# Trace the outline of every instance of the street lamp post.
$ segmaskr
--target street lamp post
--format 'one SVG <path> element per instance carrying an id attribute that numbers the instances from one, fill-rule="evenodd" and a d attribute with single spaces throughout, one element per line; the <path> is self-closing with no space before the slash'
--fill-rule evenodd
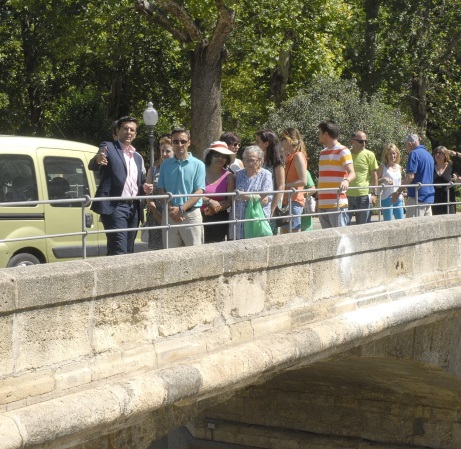
<path id="1" fill-rule="evenodd" d="M 154 163 L 154 134 L 153 130 L 158 121 L 158 115 L 157 111 L 153 106 L 153 102 L 148 102 L 147 107 L 143 113 L 143 119 L 149 130 L 149 134 L 150 156 L 150 169 Z"/>

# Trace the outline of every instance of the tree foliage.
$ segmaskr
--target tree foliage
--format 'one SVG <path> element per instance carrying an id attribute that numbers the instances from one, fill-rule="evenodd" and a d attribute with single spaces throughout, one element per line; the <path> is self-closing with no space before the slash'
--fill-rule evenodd
<path id="1" fill-rule="evenodd" d="M 380 161 L 382 151 L 385 145 L 391 143 L 400 144 L 406 134 L 413 131 L 408 126 L 408 120 L 399 110 L 386 104 L 377 95 L 364 100 L 356 82 L 336 78 L 326 77 L 319 78 L 296 96 L 286 101 L 279 110 L 271 114 L 266 126 L 280 133 L 284 128 L 291 127 L 297 128 L 301 132 L 308 151 L 310 168 L 316 177 L 318 173 L 318 157 L 322 147 L 318 141 L 318 124 L 322 121 L 329 119 L 337 122 L 340 127 L 341 133 L 339 140 L 346 146 L 350 146 L 350 136 L 354 131 L 362 130 L 367 134 L 368 140 L 367 148 L 373 151 Z"/>
<path id="2" fill-rule="evenodd" d="M 460 0 L 313 0 L 309 2 L 302 0 L 185 0 L 167 1 L 103 0 L 96 2 L 89 0 L 0 0 L 0 110 L 2 117 L 0 132 L 73 138 L 95 144 L 110 135 L 110 122 L 121 115 L 130 114 L 139 117 L 150 99 L 158 110 L 160 119 L 156 132 L 161 134 L 178 125 L 195 126 L 203 131 L 203 142 L 216 138 L 222 114 L 224 128 L 234 130 L 249 140 L 271 114 L 280 115 L 290 101 L 300 91 L 311 92 L 325 76 L 357 81 L 357 87 L 367 103 L 377 101 L 389 104 L 412 117 L 422 133 L 426 132 L 433 145 L 441 143 L 452 147 L 461 143 L 461 20 Z M 211 71 L 210 61 L 217 62 L 216 83 L 205 83 L 207 73 Z M 222 90 L 212 112 L 205 100 L 219 91 L 222 68 Z M 147 151 L 147 133 L 142 127 L 137 146 Z M 136 13 L 134 6 L 142 4 L 146 15 L 157 20 L 150 23 L 143 14 Z"/>

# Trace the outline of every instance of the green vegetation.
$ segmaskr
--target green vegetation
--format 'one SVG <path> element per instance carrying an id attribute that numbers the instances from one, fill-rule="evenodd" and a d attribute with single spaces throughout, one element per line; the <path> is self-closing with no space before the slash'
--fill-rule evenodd
<path id="1" fill-rule="evenodd" d="M 179 0 L 173 1 L 103 0 L 96 2 L 89 0 L 0 0 L 0 133 L 64 137 L 95 144 L 110 136 L 110 123 L 121 115 L 130 114 L 140 117 L 150 99 L 161 116 L 155 132 L 159 135 L 180 124 L 191 128 L 199 153 L 205 142 L 217 139 L 220 128 L 236 130 L 247 142 L 265 122 L 278 129 L 288 123 L 299 125 L 311 150 L 311 162 L 316 159 L 315 121 L 336 117 L 345 133 L 362 127 L 369 134 L 371 147 L 379 154 L 383 143 L 390 140 L 398 143 L 406 130 L 417 130 L 428 138 L 432 145 L 443 144 L 451 148 L 461 145 L 461 5 L 459 0 L 347 0 L 259 0 Z M 147 132 L 142 128 L 137 144 L 141 152 L 147 152 Z"/>

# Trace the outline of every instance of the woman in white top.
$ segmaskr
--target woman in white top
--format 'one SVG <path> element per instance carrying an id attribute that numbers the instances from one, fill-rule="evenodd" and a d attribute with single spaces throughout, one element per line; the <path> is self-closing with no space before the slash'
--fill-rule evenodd
<path id="1" fill-rule="evenodd" d="M 402 179 L 402 169 L 399 164 L 400 160 L 400 152 L 396 145 L 392 144 L 388 144 L 384 149 L 382 156 L 382 162 L 378 169 L 378 184 L 384 184 L 393 187 L 384 187 L 381 198 L 381 205 L 384 209 L 382 211 L 383 217 L 385 221 L 391 221 L 393 215 L 395 219 L 404 219 L 403 196 L 399 195 L 397 202 L 392 203 L 391 195 L 397 190 L 401 183 Z"/>
<path id="2" fill-rule="evenodd" d="M 225 142 L 227 145 L 229 150 L 233 151 L 236 156 L 240 146 L 240 137 L 231 131 L 227 131 L 222 134 L 219 140 Z M 244 168 L 243 162 L 239 159 L 235 157 L 234 159 L 229 167 L 232 172 L 235 173 L 240 169 Z"/>

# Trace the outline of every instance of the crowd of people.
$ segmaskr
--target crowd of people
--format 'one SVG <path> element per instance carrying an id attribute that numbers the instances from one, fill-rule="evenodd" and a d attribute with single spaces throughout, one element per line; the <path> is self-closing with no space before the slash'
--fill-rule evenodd
<path id="1" fill-rule="evenodd" d="M 309 156 L 301 135 L 296 128 L 286 128 L 278 135 L 268 128 L 255 133 L 255 143 L 243 149 L 242 160 L 236 158 L 240 148 L 240 139 L 234 132 L 225 132 L 203 152 L 203 161 L 189 151 L 191 141 L 189 132 L 183 128 L 174 129 L 170 135 L 161 137 L 159 144 L 160 156 L 145 175 L 142 159 L 132 145 L 137 133 L 137 121 L 132 117 L 123 117 L 114 124 L 114 142 L 104 142 L 88 167 L 100 172 L 100 181 L 95 198 L 120 197 L 124 200 L 94 201 L 91 209 L 100 214 L 107 236 L 108 255 L 132 253 L 136 231 L 121 230 L 137 227 L 142 219 L 142 207 L 147 209 L 148 249 L 171 248 L 247 238 L 244 220 L 248 220 L 249 202 L 257 202 L 264 220 L 270 224 L 269 234 L 308 231 L 313 229 L 313 194 L 317 197 L 316 213 L 323 228 L 347 226 L 353 223 L 362 224 L 370 222 L 373 206 L 379 202 L 384 221 L 404 218 L 456 212 L 455 193 L 450 183 L 461 181 L 453 169 L 451 158 L 461 155 L 442 146 L 437 147 L 431 156 L 415 133 L 405 137 L 404 145 L 408 158 L 404 178 L 400 164 L 401 153 L 395 144 L 386 144 L 379 164 L 374 153 L 366 148 L 368 141 L 366 133 L 360 129 L 351 135 L 351 148 L 339 143 L 339 127 L 334 121 L 325 121 L 318 124 L 319 141 L 323 146 L 319 156 L 319 179 L 316 187 L 308 168 Z M 125 199 L 147 194 L 146 201 Z"/>

